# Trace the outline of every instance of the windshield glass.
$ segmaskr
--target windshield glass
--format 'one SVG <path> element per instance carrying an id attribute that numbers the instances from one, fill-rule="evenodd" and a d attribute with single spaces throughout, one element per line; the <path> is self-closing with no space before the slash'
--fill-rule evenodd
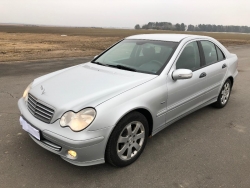
<path id="1" fill-rule="evenodd" d="M 124 40 L 119 43 L 91 62 L 99 64 L 112 67 L 126 70 L 154 74 L 159 74 L 165 66 L 171 57 L 176 48 L 179 43 L 173 42 L 160 41 L 140 40 Z"/>

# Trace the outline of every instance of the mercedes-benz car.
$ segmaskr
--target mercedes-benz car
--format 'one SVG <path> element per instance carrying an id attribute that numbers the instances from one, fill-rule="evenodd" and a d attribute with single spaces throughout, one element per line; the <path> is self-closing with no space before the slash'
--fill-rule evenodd
<path id="1" fill-rule="evenodd" d="M 80 166 L 94 165 L 106 162 L 117 167 L 127 166 L 137 160 L 143 151 L 149 137 L 154 135 L 179 119 L 203 107 L 211 104 L 218 108 L 223 108 L 228 102 L 235 79 L 238 73 L 237 68 L 237 56 L 229 52 L 223 45 L 213 38 L 202 36 L 174 34 L 145 34 L 128 37 L 118 42 L 96 57 L 90 62 L 67 68 L 37 78 L 29 85 L 18 102 L 18 106 L 21 113 L 20 122 L 23 128 L 37 144 L 61 157 L 72 164 Z"/>

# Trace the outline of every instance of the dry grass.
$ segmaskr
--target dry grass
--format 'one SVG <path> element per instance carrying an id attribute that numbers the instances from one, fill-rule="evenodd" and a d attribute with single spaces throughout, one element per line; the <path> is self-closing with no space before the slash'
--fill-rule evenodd
<path id="1" fill-rule="evenodd" d="M 144 33 L 174 33 L 170 31 L 144 30 L 111 29 L 89 28 L 74 28 L 52 27 L 29 27 L 7 26 L 0 26 L 0 62 L 7 61 L 29 60 L 36 59 L 70 57 L 93 56 L 99 53 L 117 41 L 127 36 Z M 194 34 L 211 36 L 227 46 L 232 45 L 250 44 L 250 34 L 217 33 L 193 32 L 174 32 L 177 33 Z M 62 35 L 68 35 L 66 36 L 60 36 Z"/>

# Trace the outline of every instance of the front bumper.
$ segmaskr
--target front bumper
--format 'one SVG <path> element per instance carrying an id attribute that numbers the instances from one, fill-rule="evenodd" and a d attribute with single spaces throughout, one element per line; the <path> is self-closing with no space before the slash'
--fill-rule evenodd
<path id="1" fill-rule="evenodd" d="M 18 102 L 18 106 L 22 116 L 28 123 L 40 131 L 41 135 L 41 140 L 37 140 L 37 139 L 30 135 L 33 140 L 42 147 L 52 152 L 61 156 L 64 160 L 78 166 L 86 166 L 104 163 L 105 150 L 108 139 L 110 134 L 112 130 L 112 126 L 102 129 L 94 131 L 89 131 L 85 130 L 78 132 L 73 132 L 69 127 L 62 128 L 59 124 L 59 120 L 55 121 L 54 123 L 50 124 L 45 123 L 35 118 L 28 110 L 24 100 L 21 98 Z M 74 159 L 68 157 L 68 150 L 73 150 L 77 152 L 77 157 Z"/>

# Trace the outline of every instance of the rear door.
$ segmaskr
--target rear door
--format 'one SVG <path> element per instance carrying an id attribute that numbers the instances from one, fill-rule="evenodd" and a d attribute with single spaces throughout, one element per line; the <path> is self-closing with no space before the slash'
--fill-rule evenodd
<path id="1" fill-rule="evenodd" d="M 206 80 L 205 84 L 206 88 L 206 99 L 209 100 L 215 98 L 217 98 L 219 93 L 220 87 L 225 76 L 227 71 L 227 65 L 225 56 L 221 49 L 216 45 L 210 41 L 203 40 L 199 42 L 201 50 L 203 54 L 203 66 L 205 71 L 204 71 L 206 75 Z"/>

